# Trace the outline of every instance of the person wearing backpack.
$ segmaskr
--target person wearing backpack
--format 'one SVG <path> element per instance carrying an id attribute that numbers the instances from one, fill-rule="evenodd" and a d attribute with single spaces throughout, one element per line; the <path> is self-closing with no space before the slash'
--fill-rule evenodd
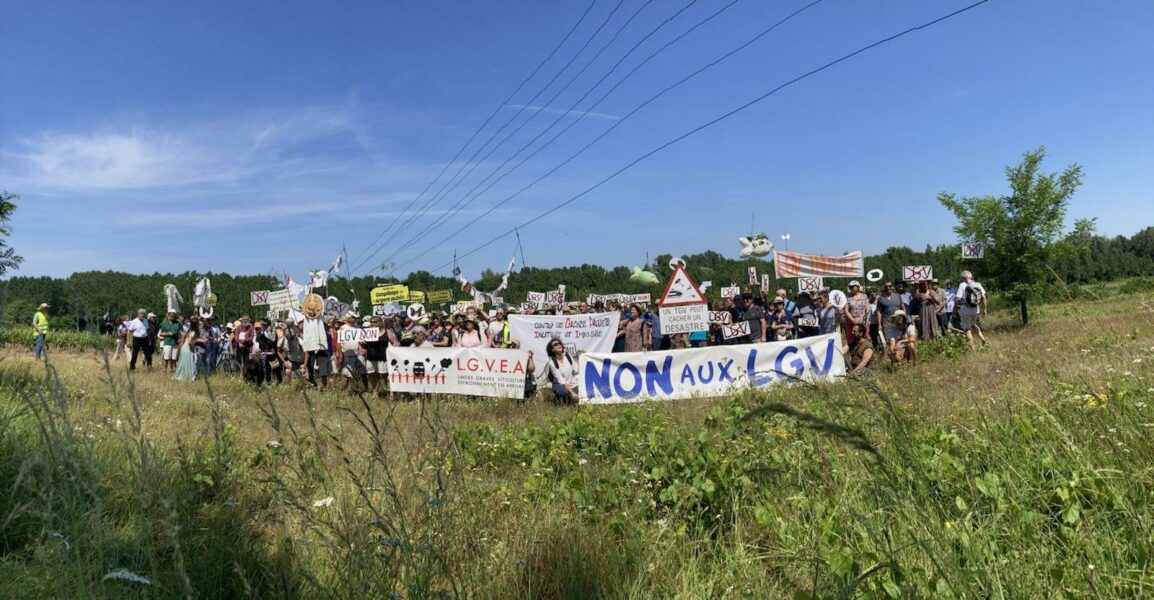
<path id="1" fill-rule="evenodd" d="M 958 286 L 955 297 L 954 312 L 960 316 L 960 328 L 964 331 L 970 346 L 974 347 L 973 334 L 977 333 L 983 344 L 987 342 L 979 326 L 979 317 L 988 314 L 987 294 L 982 285 L 974 280 L 971 271 L 963 271 L 961 275 L 962 281 Z"/>

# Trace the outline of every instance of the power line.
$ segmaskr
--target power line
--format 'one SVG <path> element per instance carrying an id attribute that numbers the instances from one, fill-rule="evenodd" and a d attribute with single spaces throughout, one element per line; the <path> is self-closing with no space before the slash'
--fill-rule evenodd
<path id="1" fill-rule="evenodd" d="M 740 52 L 784 24 L 821 2 L 823 0 L 813 0 L 770 26 L 723 55 L 678 80 L 644 101 L 576 152 L 557 165 L 511 195 L 491 207 L 471 222 L 455 231 L 450 237 L 454 236 L 518 196 L 577 158 L 638 112 L 661 97 L 702 73 Z M 658 54 L 713 18 L 738 1 L 734 0 L 656 51 L 639 64 L 591 107 L 595 107 L 630 76 Z M 568 127 L 524 159 L 516 167 L 530 159 L 575 125 L 571 123 Z M 407 265 L 436 248 L 432 246 L 407 261 Z M 496 181 L 481 192 L 483 193 L 496 184 Z M 385 262 L 396 256 L 396 250 Z"/>
<path id="2" fill-rule="evenodd" d="M 556 119 L 478 182 L 459 200 L 444 213 L 434 218 L 383 261 L 387 263 L 403 248 L 422 238 L 430 231 L 453 218 L 482 194 L 505 178 L 538 153 L 551 144 L 578 123 L 579 119 L 572 120 L 570 124 L 524 159 L 502 174 L 482 191 L 473 196 L 477 190 L 508 164 L 550 131 L 616 71 L 616 69 L 646 41 L 695 4 L 698 0 L 691 0 L 688 4 L 667 18 L 654 29 L 639 40 L 596 82 L 566 110 L 562 111 Z M 627 74 L 591 106 L 582 110 L 586 112 L 593 110 L 643 65 L 689 33 L 736 4 L 740 0 L 733 0 L 720 9 L 653 53 Z M 506 141 L 517 132 L 514 131 L 501 142 Z M 557 98 L 559 91 L 546 105 Z M 479 161 L 484 162 L 492 152 Z M 575 82 L 576 77 L 568 83 Z M 608 47 L 608 43 L 602 50 Z"/>
<path id="3" fill-rule="evenodd" d="M 592 0 L 579 18 L 550 52 L 510 94 L 504 101 L 500 103 L 461 147 L 450 161 L 448 161 L 442 169 L 406 207 L 400 215 L 404 215 L 444 174 L 492 120 L 512 99 L 556 54 L 572 35 L 588 15 L 598 0 Z M 396 221 L 391 221 L 388 227 L 353 260 L 358 260 L 384 236 Z"/>
<path id="4" fill-rule="evenodd" d="M 465 167 L 473 162 L 482 151 L 503 131 L 534 102 L 559 78 L 588 47 L 610 21 L 626 0 L 619 0 L 615 7 L 571 58 L 565 63 L 557 73 L 485 141 L 465 162 L 461 164 L 451 178 L 434 194 L 433 198 L 438 197 L 460 174 Z M 397 230 L 402 230 L 410 224 L 417 218 L 415 214 L 409 217 Z M 425 210 L 432 201 L 430 197 L 418 211 L 418 213 Z M 394 233 L 392 237 L 380 246 L 385 247 L 398 234 Z M 508 100 L 497 108 L 494 114 L 500 111 L 501 107 L 508 102 Z M 393 223 L 400 222 L 400 216 Z M 369 260 L 363 259 L 361 265 Z"/>
<path id="5" fill-rule="evenodd" d="M 932 26 L 969 11 L 990 1 L 978 0 L 978 1 L 930 21 L 914 26 L 865 46 L 796 77 L 715 118 L 680 135 L 643 154 L 586 189 L 509 231 L 504 233 L 457 257 L 462 258 L 469 256 L 509 235 L 538 221 L 569 205 L 643 161 L 663 150 L 689 137 L 755 105 L 784 89 L 863 53 L 912 33 Z M 431 271 L 439 271 L 448 265 L 441 265 Z"/>

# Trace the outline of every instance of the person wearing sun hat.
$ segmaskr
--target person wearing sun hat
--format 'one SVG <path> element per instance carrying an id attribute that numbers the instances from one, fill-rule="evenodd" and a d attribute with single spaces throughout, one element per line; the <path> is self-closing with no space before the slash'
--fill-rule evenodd
<path id="1" fill-rule="evenodd" d="M 41 303 L 34 315 L 32 322 L 35 335 L 34 354 L 35 359 L 39 360 L 45 353 L 46 345 L 46 337 L 49 332 L 49 321 L 47 316 L 47 312 L 50 307 L 49 303 Z"/>
<path id="2" fill-rule="evenodd" d="M 892 348 L 891 356 L 894 364 L 899 364 L 906 361 L 916 364 L 916 349 L 918 334 L 916 326 L 904 310 L 898 310 L 888 320 L 897 334 L 887 340 Z"/>

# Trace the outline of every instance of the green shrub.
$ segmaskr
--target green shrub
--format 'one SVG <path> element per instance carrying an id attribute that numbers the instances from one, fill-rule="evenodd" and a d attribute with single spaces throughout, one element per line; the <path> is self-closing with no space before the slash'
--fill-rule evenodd
<path id="1" fill-rule="evenodd" d="M 1124 294 L 1128 294 L 1147 293 L 1154 292 L 1154 278 L 1136 278 L 1125 281 L 1119 288 L 1119 293 Z"/>
<path id="2" fill-rule="evenodd" d="M 81 351 L 89 350 L 110 349 L 114 348 L 114 341 L 112 337 L 86 332 L 62 331 L 51 331 L 47 338 L 49 352 L 56 348 Z M 8 327 L 0 329 L 0 345 L 15 345 L 30 348 L 35 344 L 35 334 L 31 327 Z"/>

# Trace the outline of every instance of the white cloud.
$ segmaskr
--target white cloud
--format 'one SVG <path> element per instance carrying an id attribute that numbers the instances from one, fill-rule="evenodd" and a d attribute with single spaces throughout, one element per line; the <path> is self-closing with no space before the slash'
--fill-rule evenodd
<path id="1" fill-rule="evenodd" d="M 264 111 L 201 122 L 179 124 L 168 121 L 164 125 L 142 122 L 101 127 L 86 131 L 41 131 L 9 142 L 3 156 L 4 176 L 10 186 L 29 193 L 99 193 L 112 191 L 157 190 L 191 191 L 206 187 L 222 189 L 245 185 L 265 189 L 284 179 L 327 175 L 355 181 L 382 174 L 393 180 L 406 180 L 425 171 L 386 157 L 373 148 L 364 112 L 355 99 L 340 104 L 309 106 L 292 110 Z M 359 166 L 361 173 L 348 173 Z"/>

